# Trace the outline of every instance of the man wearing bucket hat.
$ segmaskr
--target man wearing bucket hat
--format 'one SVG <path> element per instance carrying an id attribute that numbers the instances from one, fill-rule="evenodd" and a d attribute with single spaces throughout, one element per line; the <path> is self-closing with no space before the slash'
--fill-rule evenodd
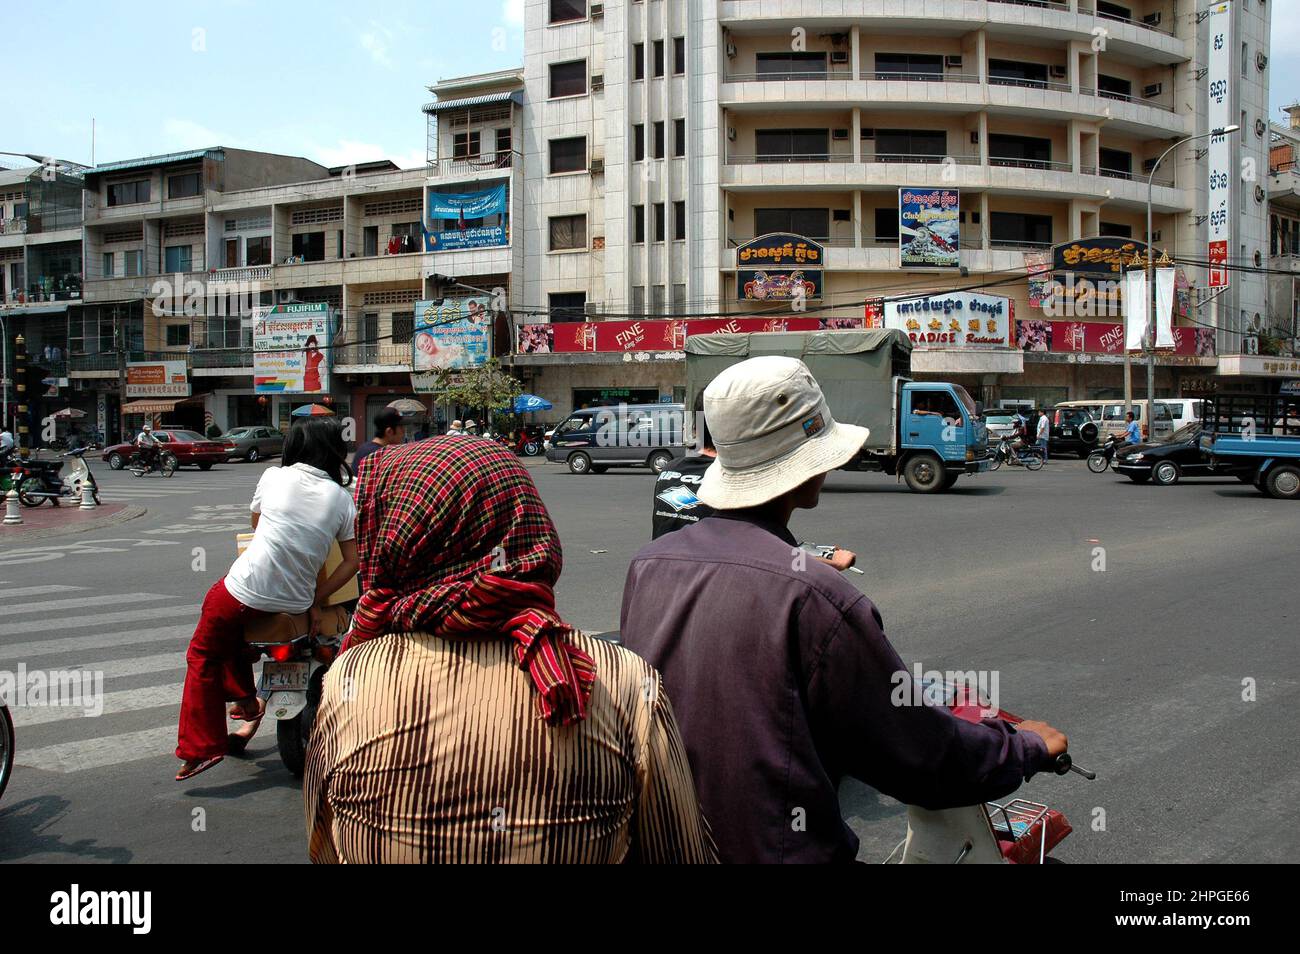
<path id="1" fill-rule="evenodd" d="M 701 481 L 696 495 L 717 512 L 689 527 L 666 535 L 641 549 L 628 570 L 620 621 L 623 643 L 660 671 L 677 714 L 703 808 L 725 862 L 806 862 L 853 861 L 859 842 L 840 815 L 837 790 L 843 776 L 852 776 L 901 801 L 932 809 L 974 804 L 1006 795 L 1066 749 L 1065 736 L 1043 723 L 962 722 L 944 708 L 915 704 L 909 671 L 884 635 L 879 611 L 845 578 L 800 550 L 786 525 L 795 509 L 816 507 L 825 475 L 858 455 L 869 431 L 835 421 L 818 384 L 802 361 L 766 355 L 732 365 L 704 390 L 704 408 L 718 456 Z"/>

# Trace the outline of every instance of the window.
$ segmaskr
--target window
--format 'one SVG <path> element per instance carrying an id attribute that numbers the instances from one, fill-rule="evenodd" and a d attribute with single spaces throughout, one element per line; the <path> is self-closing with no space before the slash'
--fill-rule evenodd
<path id="1" fill-rule="evenodd" d="M 660 315 L 664 313 L 665 287 L 662 285 L 651 286 L 651 314 Z"/>
<path id="2" fill-rule="evenodd" d="M 757 158 L 759 162 L 798 162 L 827 161 L 829 157 L 829 129 L 773 129 L 756 131 L 755 138 Z"/>
<path id="3" fill-rule="evenodd" d="M 271 239 L 268 235 L 254 238 L 250 237 L 245 240 L 246 266 L 271 265 Z"/>
<path id="4" fill-rule="evenodd" d="M 1099 151 L 1099 166 L 1102 173 L 1116 172 L 1127 178 L 1132 172 L 1132 153 L 1120 150 L 1102 147 Z"/>
<path id="5" fill-rule="evenodd" d="M 370 257 L 378 255 L 378 226 L 367 226 L 363 228 L 363 256 Z"/>
<path id="6" fill-rule="evenodd" d="M 176 199 L 201 195 L 203 191 L 202 184 L 202 174 L 197 172 L 168 176 L 168 198 Z"/>
<path id="7" fill-rule="evenodd" d="M 674 201 L 673 206 L 674 217 L 673 236 L 674 240 L 684 240 L 686 237 L 686 205 L 685 201 Z"/>
<path id="8" fill-rule="evenodd" d="M 586 59 L 563 63 L 552 64 L 550 68 L 550 87 L 549 98 L 555 98 L 583 95 L 587 93 L 587 70 Z"/>
<path id="9" fill-rule="evenodd" d="M 191 271 L 193 246 L 187 245 L 183 246 L 170 246 L 165 249 L 165 269 L 167 273 L 186 272 Z"/>
<path id="10" fill-rule="evenodd" d="M 643 80 L 645 73 L 645 56 L 644 43 L 639 42 L 633 44 L 633 80 Z"/>
<path id="11" fill-rule="evenodd" d="M 877 242 L 896 242 L 899 237 L 899 216 L 897 208 L 875 208 L 875 237 Z"/>
<path id="12" fill-rule="evenodd" d="M 480 156 L 480 143 L 481 137 L 480 130 L 462 133 L 455 133 L 453 140 L 453 159 L 463 159 Z"/>
<path id="13" fill-rule="evenodd" d="M 187 324 L 170 324 L 165 327 L 165 339 L 167 347 L 187 347 L 190 343 L 190 326 Z"/>
<path id="14" fill-rule="evenodd" d="M 1051 162 L 1051 140 L 1047 139 L 1001 134 L 991 134 L 989 138 L 990 165 L 1037 167 L 1045 166 Z"/>
<path id="15" fill-rule="evenodd" d="M 875 79 L 908 79 L 916 77 L 937 76 L 941 77 L 943 73 L 943 57 L 939 55 L 878 52 L 875 57 Z"/>
<path id="16" fill-rule="evenodd" d="M 645 310 L 645 290 L 644 286 L 633 286 L 631 290 L 632 295 L 631 302 L 631 311 L 634 316 L 639 316 L 644 314 Z"/>
<path id="17" fill-rule="evenodd" d="M 686 295 L 686 287 L 685 283 L 675 283 L 672 287 L 672 296 L 671 305 L 673 313 L 679 315 L 685 313 L 687 304 Z"/>
<path id="18" fill-rule="evenodd" d="M 549 247 L 551 251 L 587 248 L 586 221 L 585 214 L 549 217 Z"/>
<path id="19" fill-rule="evenodd" d="M 1124 224 L 1102 222 L 1100 228 L 1100 235 L 1105 236 L 1127 238 L 1132 238 L 1132 227 Z"/>
<path id="20" fill-rule="evenodd" d="M 586 8 L 586 0 L 549 0 L 549 23 L 553 24 L 585 19 L 587 13 Z"/>
<path id="21" fill-rule="evenodd" d="M 1050 246 L 1052 241 L 1052 216 L 1022 213 L 991 212 L 991 240 L 995 246 L 1021 247 L 1025 246 L 1038 247 Z"/>
<path id="22" fill-rule="evenodd" d="M 654 158 L 661 159 L 666 155 L 665 138 L 665 125 L 664 121 L 656 121 L 653 125 L 654 147 Z"/>
<path id="23" fill-rule="evenodd" d="M 111 183 L 108 187 L 108 203 L 109 207 L 148 202 L 150 198 L 150 179 L 142 179 L 126 182 Z"/>
<path id="24" fill-rule="evenodd" d="M 292 236 L 292 249 L 291 256 L 296 257 L 301 257 L 306 261 L 324 261 L 324 231 L 319 232 L 297 233 Z"/>
<path id="25" fill-rule="evenodd" d="M 552 293 L 548 294 L 551 322 L 580 322 L 585 320 L 586 292 L 574 292 Z"/>
<path id="26" fill-rule="evenodd" d="M 756 71 L 759 76 L 775 80 L 808 78 L 808 74 L 826 74 L 826 54 L 822 52 L 799 52 L 781 51 L 779 52 L 761 52 L 756 54 Z"/>
<path id="27" fill-rule="evenodd" d="M 124 251 L 124 274 L 128 277 L 138 277 L 143 275 L 143 252 L 139 250 Z"/>
<path id="28" fill-rule="evenodd" d="M 666 223 L 665 204 L 661 202 L 653 204 L 654 226 L 654 242 L 665 242 Z"/>
<path id="29" fill-rule="evenodd" d="M 663 40 L 653 40 L 653 77 L 658 78 L 664 76 L 665 68 L 665 45 Z"/>
<path id="30" fill-rule="evenodd" d="M 1045 86 L 1048 78 L 1048 69 L 1046 65 L 1012 60 L 990 59 L 988 65 L 990 82 L 1005 85 Z"/>
<path id="31" fill-rule="evenodd" d="M 754 211 L 755 235 L 761 235 L 776 232 L 790 233 L 814 239 L 826 239 L 829 235 L 829 208 L 761 208 Z"/>
<path id="32" fill-rule="evenodd" d="M 1132 83 L 1128 80 L 1103 74 L 1098 74 L 1098 92 L 1102 97 L 1128 99 L 1132 94 Z"/>
<path id="33" fill-rule="evenodd" d="M 633 207 L 633 244 L 640 244 L 645 242 L 645 229 L 646 221 L 644 205 L 637 205 Z"/>
<path id="34" fill-rule="evenodd" d="M 583 171 L 587 168 L 587 157 L 586 136 L 550 140 L 549 144 L 550 164 L 549 170 L 551 174 L 567 173 Z"/>
<path id="35" fill-rule="evenodd" d="M 941 160 L 947 153 L 947 133 L 942 130 L 907 130 L 879 129 L 876 133 L 875 151 L 877 160 L 902 159 L 912 160 L 918 157 L 935 157 Z"/>
<path id="36" fill-rule="evenodd" d="M 632 161 L 642 161 L 645 157 L 645 130 L 643 124 L 633 124 L 633 150 Z"/>
<path id="37" fill-rule="evenodd" d="M 674 119 L 674 146 L 673 155 L 676 157 L 684 157 L 686 152 L 686 122 L 684 118 Z"/>
<path id="38" fill-rule="evenodd" d="M 103 277 L 109 278 L 114 276 L 114 253 L 103 253 Z"/>
<path id="39" fill-rule="evenodd" d="M 495 129 L 495 140 L 497 164 L 497 168 L 509 167 L 511 163 L 512 141 L 512 130 L 508 127 Z"/>
<path id="40" fill-rule="evenodd" d="M 1130 20 L 1132 15 L 1130 9 L 1106 0 L 1099 0 L 1096 4 L 1097 13 L 1117 19 Z"/>
<path id="41" fill-rule="evenodd" d="M 686 71 L 685 37 L 675 37 L 673 40 L 673 71 L 674 75 L 684 75 Z"/>

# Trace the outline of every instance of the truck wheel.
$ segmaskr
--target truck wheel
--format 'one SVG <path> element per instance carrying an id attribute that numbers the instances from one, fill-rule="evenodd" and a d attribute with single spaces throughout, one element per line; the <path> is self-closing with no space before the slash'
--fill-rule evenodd
<path id="1" fill-rule="evenodd" d="M 1277 499 L 1295 499 L 1300 498 L 1300 467 L 1292 465 L 1278 465 L 1271 469 L 1264 479 L 1264 485 L 1269 495 Z"/>
<path id="2" fill-rule="evenodd" d="M 945 471 L 938 458 L 930 454 L 918 454 L 908 459 L 903 469 L 903 476 L 910 490 L 919 493 L 932 493 L 942 490 L 945 477 Z"/>
<path id="3" fill-rule="evenodd" d="M 576 452 L 568 457 L 567 464 L 571 473 L 581 475 L 591 473 L 591 460 L 589 456 L 582 452 Z"/>
<path id="4" fill-rule="evenodd" d="M 1178 482 L 1180 475 L 1180 471 L 1176 463 L 1169 461 L 1162 461 L 1155 466 L 1152 473 L 1152 477 L 1157 484 L 1168 486 Z"/>

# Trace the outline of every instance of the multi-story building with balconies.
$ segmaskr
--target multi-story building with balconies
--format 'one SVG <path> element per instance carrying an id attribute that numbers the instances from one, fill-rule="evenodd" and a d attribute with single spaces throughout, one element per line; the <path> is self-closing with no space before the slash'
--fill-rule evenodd
<path id="1" fill-rule="evenodd" d="M 1231 284 L 1207 305 L 1206 140 L 1181 145 L 1154 170 L 1158 156 L 1181 139 L 1207 132 L 1205 5 L 1186 0 L 619 0 L 530 0 L 526 6 L 527 234 L 521 299 L 532 309 L 551 309 L 551 320 L 768 313 L 774 306 L 741 299 L 736 248 L 765 233 L 795 233 L 825 246 L 820 296 L 806 305 L 823 316 L 866 318 L 866 299 L 971 288 L 1007 298 L 1018 322 L 1053 320 L 1030 291 L 1026 271 L 1055 245 L 1103 235 L 1145 241 L 1149 172 L 1153 246 L 1178 258 L 1192 290 L 1181 326 L 1214 328 L 1218 353 L 1242 350 L 1242 335 L 1265 309 L 1265 281 L 1249 271 L 1269 250 L 1266 212 L 1247 168 L 1267 169 L 1268 4 L 1260 0 L 1233 0 L 1230 99 L 1244 179 L 1232 185 L 1231 235 Z M 1054 349 L 1023 352 L 1013 335 L 1006 348 L 917 352 L 917 373 L 951 376 L 989 401 L 1055 401 L 1125 393 L 1123 356 Z M 537 390 L 563 406 L 598 387 L 667 396 L 682 382 L 680 362 L 595 354 L 523 356 Z M 959 190 L 959 265 L 949 269 L 902 267 L 899 248 L 899 191 Z M 1177 394 L 1185 377 L 1202 384 L 1217 360 L 1202 352 L 1159 357 L 1156 384 L 1159 393 Z"/>
<path id="2" fill-rule="evenodd" d="M 1300 164 L 1300 103 L 1287 108 L 1291 119 L 1287 125 L 1272 124 L 1268 188 L 1270 227 L 1269 254 L 1269 287 L 1268 322 L 1273 336 L 1282 340 L 1293 355 L 1300 356 Z"/>

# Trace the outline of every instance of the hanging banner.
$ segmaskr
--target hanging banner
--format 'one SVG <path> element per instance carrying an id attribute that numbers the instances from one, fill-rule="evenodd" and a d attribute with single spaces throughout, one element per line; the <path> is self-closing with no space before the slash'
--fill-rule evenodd
<path id="1" fill-rule="evenodd" d="M 1148 321 L 1148 294 L 1145 270 L 1135 267 L 1124 274 L 1124 282 L 1125 346 L 1127 351 L 1141 351 L 1147 331 Z"/>
<path id="2" fill-rule="evenodd" d="M 412 370 L 413 374 L 450 369 L 468 369 L 482 366 L 489 359 L 492 322 L 489 297 L 419 301 L 415 306 L 412 346 Z"/>
<path id="3" fill-rule="evenodd" d="M 919 189 L 899 188 L 899 245 L 900 267 L 909 268 L 927 267 L 948 268 L 959 268 L 959 218 L 960 192 L 955 190 Z"/>
<path id="4" fill-rule="evenodd" d="M 1024 256 L 1027 275 L 1029 303 L 1031 307 L 1041 307 L 1044 301 L 1050 297 L 1052 252 L 1047 249 L 1037 251 L 1025 251 Z"/>
<path id="5" fill-rule="evenodd" d="M 741 245 L 736 250 L 738 298 L 742 300 L 769 301 L 791 301 L 803 299 L 819 299 L 822 294 L 822 268 L 824 264 L 824 247 L 802 236 L 785 233 L 767 233 Z"/>
<path id="6" fill-rule="evenodd" d="M 1228 135 L 1210 137 L 1207 157 L 1208 182 L 1207 203 L 1208 227 L 1207 233 L 1209 270 L 1208 283 L 1209 287 L 1226 287 L 1229 283 L 1227 264 L 1232 232 L 1231 225 L 1233 160 Z M 1232 11 L 1230 2 L 1213 3 L 1208 10 L 1207 95 L 1207 129 L 1222 128 L 1232 123 L 1231 110 L 1231 86 L 1233 70 Z"/>
<path id="7" fill-rule="evenodd" d="M 1146 242 L 1130 239 L 1104 236 L 1063 243 L 1055 246 L 1051 252 L 1051 268 L 1054 273 L 1066 272 L 1088 277 L 1109 276 L 1117 279 L 1137 254 L 1145 256 Z"/>
<path id="8" fill-rule="evenodd" d="M 786 331 L 815 331 L 827 328 L 862 327 L 862 318 L 820 319 L 814 316 L 742 317 L 720 319 L 563 322 L 521 325 L 518 335 L 518 352 L 522 354 L 632 352 L 636 351 L 669 352 L 682 351 L 687 336 L 698 334 L 779 332 Z M 831 324 L 850 321 L 851 325 Z"/>
<path id="9" fill-rule="evenodd" d="M 429 192 L 427 218 L 431 220 L 455 220 L 459 221 L 483 218 L 490 215 L 505 214 L 507 210 L 507 197 L 506 184 L 502 184 L 486 190 L 464 193 L 449 193 Z"/>
<path id="10" fill-rule="evenodd" d="M 255 393 L 320 393 L 329 391 L 330 363 L 328 356 L 333 322 L 330 307 L 327 303 L 277 305 L 253 315 L 253 373 Z"/>
<path id="11" fill-rule="evenodd" d="M 966 292 L 948 292 L 904 300 L 886 301 L 884 311 L 884 327 L 905 331 L 915 347 L 994 347 L 1007 348 L 1010 343 L 1010 330 L 1014 315 L 1014 304 L 1009 298 Z"/>
<path id="12" fill-rule="evenodd" d="M 508 244 L 508 229 L 504 226 L 487 226 L 435 231 L 424 230 L 425 251 L 442 251 L 488 247 L 501 247 Z"/>
<path id="13" fill-rule="evenodd" d="M 1125 348 L 1125 325 L 1117 323 L 1082 321 L 1034 321 L 1017 323 L 1017 332 L 1026 350 L 1123 355 Z M 1215 353 L 1214 330 L 1205 328 L 1173 327 L 1172 332 L 1172 353 L 1182 356 L 1213 357 Z"/>
<path id="14" fill-rule="evenodd" d="M 187 397 L 191 395 L 191 386 L 187 374 L 186 362 L 183 360 L 169 361 L 151 362 L 128 362 L 126 366 L 126 398 L 159 397 Z"/>
<path id="15" fill-rule="evenodd" d="M 1158 268 L 1156 272 L 1156 332 L 1155 347 L 1160 350 L 1174 347 L 1172 318 L 1174 306 L 1175 274 L 1174 268 Z"/>

